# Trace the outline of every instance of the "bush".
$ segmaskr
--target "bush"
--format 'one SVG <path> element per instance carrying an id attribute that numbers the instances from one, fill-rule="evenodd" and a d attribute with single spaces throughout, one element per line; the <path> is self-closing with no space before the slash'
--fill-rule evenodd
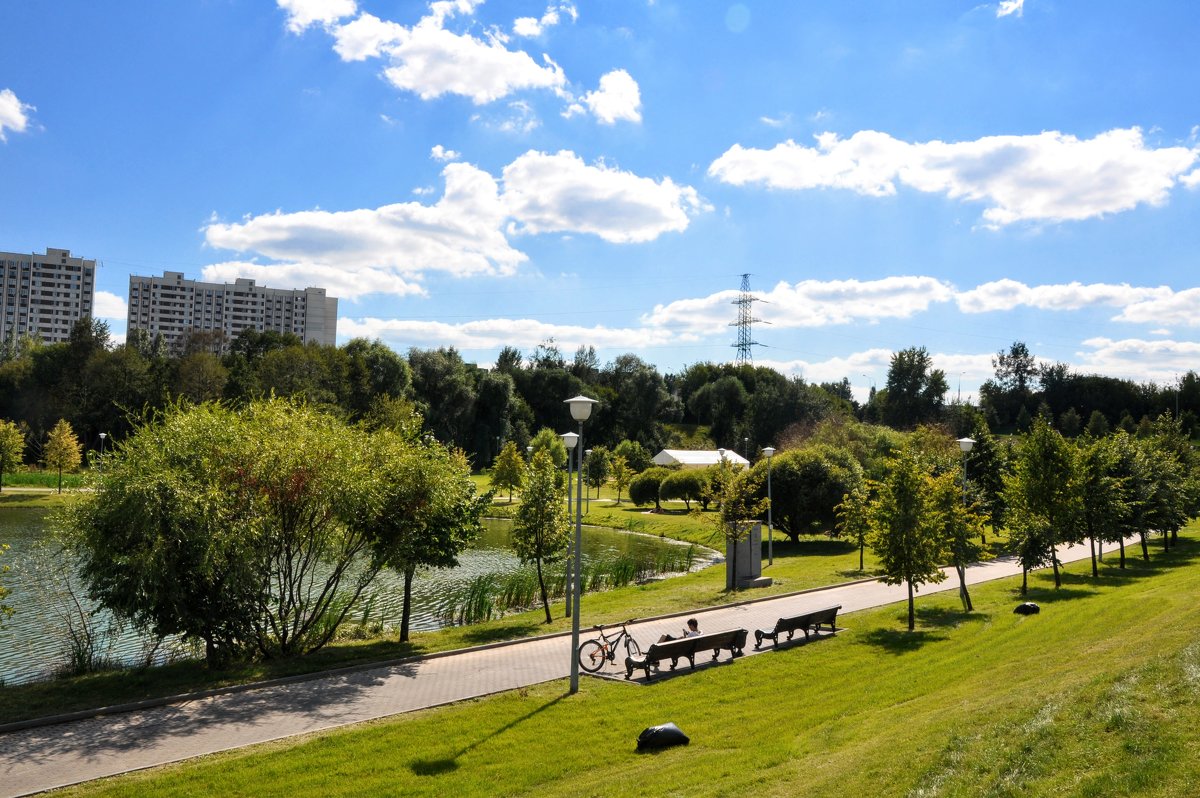
<path id="1" fill-rule="evenodd" d="M 708 486 L 708 481 L 704 471 L 695 469 L 676 471 L 662 480 L 659 489 L 659 498 L 664 501 L 675 500 L 683 500 L 687 509 L 690 510 L 690 502 L 694 500 L 703 502 Z"/>
<path id="2" fill-rule="evenodd" d="M 835 509 L 841 502 L 844 496 L 863 482 L 863 469 L 848 451 L 824 446 L 815 446 L 809 448 L 784 452 L 773 459 L 771 481 L 773 506 L 772 513 L 774 523 L 795 541 L 802 535 L 829 532 L 837 522 Z M 754 467 L 756 472 L 761 471 L 764 478 L 762 492 L 765 497 L 766 485 L 766 462 L 761 462 Z"/>

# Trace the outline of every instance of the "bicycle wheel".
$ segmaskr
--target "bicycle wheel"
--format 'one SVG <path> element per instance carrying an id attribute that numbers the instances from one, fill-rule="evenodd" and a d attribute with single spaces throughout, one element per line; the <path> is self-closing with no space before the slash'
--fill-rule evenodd
<path id="1" fill-rule="evenodd" d="M 640 657 L 642 654 L 639 644 L 632 637 L 627 635 L 626 640 L 626 647 L 628 655 L 635 657 Z"/>
<path id="2" fill-rule="evenodd" d="M 597 672 L 605 664 L 605 652 L 598 640 L 588 640 L 581 644 L 578 650 L 578 660 L 581 668 L 588 672 Z"/>

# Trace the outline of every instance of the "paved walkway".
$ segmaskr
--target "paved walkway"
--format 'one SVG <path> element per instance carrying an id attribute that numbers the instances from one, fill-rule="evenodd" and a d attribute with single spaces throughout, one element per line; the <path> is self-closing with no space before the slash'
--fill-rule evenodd
<path id="1" fill-rule="evenodd" d="M 435 706 L 566 677 L 569 673 L 570 636 L 565 635 L 415 660 L 402 664 L 221 695 L 148 709 L 0 734 L 0 796 L 18 796 L 210 753 Z M 841 603 L 843 614 L 906 600 L 905 585 L 890 586 L 874 581 L 840 585 L 807 593 L 688 613 L 699 618 L 702 630 L 771 628 L 777 618 Z M 1020 574 L 1019 565 L 1006 558 L 969 567 L 968 582 L 972 584 Z M 644 644 L 665 632 L 677 634 L 683 621 L 677 617 L 631 624 L 633 637 Z M 958 589 L 952 570 L 944 582 L 922 588 L 920 595 Z M 1059 550 L 1064 563 L 1088 557 L 1085 545 Z"/>

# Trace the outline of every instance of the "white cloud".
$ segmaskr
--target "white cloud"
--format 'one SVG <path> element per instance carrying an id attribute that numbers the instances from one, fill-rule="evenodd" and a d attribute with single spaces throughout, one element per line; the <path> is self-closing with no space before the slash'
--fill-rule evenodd
<path id="1" fill-rule="evenodd" d="M 398 203 L 377 208 L 335 212 L 319 210 L 266 214 L 235 223 L 214 222 L 205 227 L 206 243 L 219 249 L 256 253 L 279 264 L 257 264 L 257 272 L 266 280 L 271 273 L 287 274 L 290 282 L 305 274 L 321 275 L 310 279 L 310 285 L 342 276 L 341 296 L 351 298 L 380 289 L 400 294 L 416 291 L 411 281 L 428 271 L 446 272 L 458 276 L 511 274 L 528 257 L 510 246 L 502 230 L 506 214 L 494 177 L 469 164 L 451 163 L 444 168 L 445 192 L 437 204 Z"/>
<path id="2" fill-rule="evenodd" d="M 1142 381 L 1173 381 L 1177 374 L 1193 369 L 1200 358 L 1200 343 L 1187 341 L 1127 339 L 1117 340 L 1097 336 L 1081 343 L 1090 349 L 1076 352 L 1079 359 L 1074 365 L 1077 370 L 1086 373 L 1096 373 Z"/>
<path id="3" fill-rule="evenodd" d="M 860 321 L 873 322 L 890 318 L 907 318 L 928 308 L 931 304 L 947 302 L 955 298 L 952 285 L 931 277 L 901 276 L 869 281 L 852 280 L 781 282 L 768 292 L 753 292 L 765 302 L 755 307 L 756 314 L 776 327 L 785 328 L 819 327 Z M 665 305 L 658 305 L 643 319 L 648 325 L 700 331 L 726 324 L 731 316 L 730 303 L 739 296 L 737 291 L 724 291 L 700 298 L 678 300 Z"/>
<path id="4" fill-rule="evenodd" d="M 762 123 L 770 127 L 778 128 L 783 126 L 787 120 L 786 116 L 779 118 L 773 118 L 764 115 L 759 118 Z"/>
<path id="5" fill-rule="evenodd" d="M 968 313 L 979 313 L 1009 310 L 1019 306 L 1027 306 L 1045 310 L 1077 310 L 1088 307 L 1101 306 L 1123 307 L 1146 300 L 1169 297 L 1173 292 L 1167 287 L 1137 287 L 1127 284 L 1082 284 L 1077 282 L 1031 286 L 1009 279 L 1004 279 L 986 283 L 957 295 L 956 300 L 961 311 Z"/>
<path id="6" fill-rule="evenodd" d="M 335 38 L 334 50 L 344 62 L 359 61 L 382 56 L 389 47 L 393 47 L 406 39 L 409 34 L 408 30 L 398 23 L 382 20 L 368 13 L 363 13 L 351 22 L 337 27 L 332 31 Z"/>
<path id="7" fill-rule="evenodd" d="M 591 233 L 613 243 L 643 242 L 688 227 L 690 215 L 707 209 L 693 188 L 645 178 L 602 165 L 588 166 L 571 151 L 551 155 L 529 151 L 504 169 L 503 194 L 495 177 L 469 163 L 448 163 L 444 168 L 445 191 L 437 203 L 403 202 L 377 208 L 342 211 L 315 210 L 250 216 L 239 222 L 225 223 L 214 218 L 204 229 L 208 246 L 255 256 L 207 266 L 205 278 L 226 280 L 248 275 L 271 284 L 326 286 L 334 294 L 351 300 L 371 292 L 404 295 L 423 292 L 419 280 L 430 271 L 458 276 L 510 276 L 528 257 L 511 245 L 506 234 Z M 430 154 L 441 159 L 459 155 L 436 145 Z M 419 197 L 427 193 L 424 188 L 416 188 Z"/>
<path id="8" fill-rule="evenodd" d="M 621 68 L 602 75 L 597 90 L 585 94 L 581 99 L 582 105 L 578 103 L 570 105 L 564 115 L 569 117 L 582 112 L 585 105 L 601 124 L 613 125 L 618 121 L 641 122 L 641 103 L 639 86 L 629 73 Z"/>
<path id="9" fill-rule="evenodd" d="M 345 17 L 353 15 L 358 8 L 353 0 L 277 0 L 278 7 L 286 12 L 288 16 L 287 27 L 294 33 L 300 33 L 313 24 L 329 25 Z"/>
<path id="10" fill-rule="evenodd" d="M 1195 189 L 1200 186 L 1200 169 L 1196 169 L 1180 178 L 1180 182 L 1187 187 L 1191 189 Z"/>
<path id="11" fill-rule="evenodd" d="M 613 328 L 602 326 L 557 325 L 530 319 L 486 319 L 455 324 L 433 321 L 368 318 L 358 319 L 339 318 L 339 336 L 379 338 L 401 348 L 412 346 L 453 346 L 461 350 L 490 349 L 508 345 L 529 349 L 552 337 L 563 351 L 571 351 L 582 345 L 625 350 L 690 341 L 690 337 L 677 335 L 668 331 L 637 328 Z"/>
<path id="12" fill-rule="evenodd" d="M 1019 17 L 1023 15 L 1023 10 L 1024 0 L 1001 0 L 996 10 L 996 14 L 997 18 L 1002 18 L 1014 14 Z"/>
<path id="13" fill-rule="evenodd" d="M 110 292 L 97 290 L 94 297 L 93 308 L 93 316 L 104 319 L 116 319 L 125 320 L 128 316 L 128 307 L 124 298 Z"/>
<path id="14" fill-rule="evenodd" d="M 435 160 L 443 162 L 457 160 L 461 157 L 460 153 L 451 149 L 446 149 L 440 144 L 434 146 L 431 151 L 431 157 Z"/>
<path id="15" fill-rule="evenodd" d="M 1167 324 L 1189 326 L 1193 327 L 1200 326 L 1200 288 L 1192 288 L 1176 291 L 1162 287 L 1148 298 L 1141 298 L 1126 305 L 1121 313 L 1114 319 L 1118 321 L 1158 325 Z"/>
<path id="16" fill-rule="evenodd" d="M 869 196 L 895 195 L 897 182 L 922 192 L 946 194 L 949 198 L 989 203 L 982 216 L 986 225 L 994 228 L 1017 222 L 1081 220 L 1129 210 L 1140 204 L 1163 205 L 1176 181 L 1192 181 L 1191 175 L 1183 177 L 1200 159 L 1200 151 L 1183 147 L 1147 148 L 1139 128 L 1110 130 L 1085 141 L 1056 131 L 1026 136 L 988 136 L 975 141 L 907 143 L 876 131 L 860 131 L 845 140 L 830 132 L 817 135 L 817 146 L 809 148 L 788 140 L 767 151 L 734 145 L 709 166 L 708 175 L 733 185 L 759 184 L 780 189 L 844 188 Z"/>
<path id="17" fill-rule="evenodd" d="M 504 168 L 503 176 L 505 204 L 514 220 L 509 231 L 518 234 L 533 234 L 551 232 L 589 232 L 613 243 L 649 242 L 666 232 L 680 232 L 687 228 L 691 215 L 711 209 L 691 186 L 679 186 L 666 177 L 659 181 L 600 164 L 588 165 L 573 152 L 563 151 L 553 154 L 529 151 Z"/>
<path id="18" fill-rule="evenodd" d="M 24 132 L 27 128 L 29 123 L 29 113 L 37 109 L 32 106 L 21 102 L 12 90 L 7 88 L 0 91 L 0 142 L 6 141 L 6 130 L 18 133 Z"/>
<path id="19" fill-rule="evenodd" d="M 563 15 L 569 16 L 575 21 L 578 17 L 578 11 L 572 3 L 564 3 L 559 5 L 552 5 L 547 8 L 541 18 L 529 17 L 522 17 L 514 20 L 513 31 L 515 35 L 531 38 L 538 37 L 548 28 L 559 24 Z"/>

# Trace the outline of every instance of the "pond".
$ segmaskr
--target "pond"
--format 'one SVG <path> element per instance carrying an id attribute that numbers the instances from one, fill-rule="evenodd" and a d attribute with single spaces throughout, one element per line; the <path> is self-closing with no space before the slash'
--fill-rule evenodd
<path id="1" fill-rule="evenodd" d="M 55 565 L 48 549 L 45 510 L 26 508 L 0 508 L 0 541 L 11 547 L 3 562 L 12 568 L 4 582 L 12 591 L 6 602 L 17 611 L 0 631 L 0 683 L 15 684 L 42 677 L 59 667 L 68 658 L 68 616 L 78 617 L 91 607 L 78 607 L 70 594 L 62 565 Z M 520 566 L 510 544 L 511 523 L 504 521 L 487 521 L 483 535 L 472 548 L 462 554 L 459 568 L 420 572 L 413 585 L 412 630 L 431 630 L 443 626 L 452 596 L 481 575 L 516 571 Z M 586 562 L 623 555 L 654 559 L 682 544 L 650 536 L 585 526 L 583 544 L 586 574 Z M 394 572 L 384 572 L 367 588 L 368 621 L 399 626 L 403 580 Z M 133 630 L 122 630 L 108 637 L 102 651 L 112 660 L 127 663 L 143 661 L 150 655 L 147 642 Z M 701 549 L 695 566 L 705 564 L 704 556 L 714 554 Z M 109 624 L 103 616 L 93 626 L 103 631 Z M 352 613 L 351 620 L 363 620 L 362 610 Z"/>

